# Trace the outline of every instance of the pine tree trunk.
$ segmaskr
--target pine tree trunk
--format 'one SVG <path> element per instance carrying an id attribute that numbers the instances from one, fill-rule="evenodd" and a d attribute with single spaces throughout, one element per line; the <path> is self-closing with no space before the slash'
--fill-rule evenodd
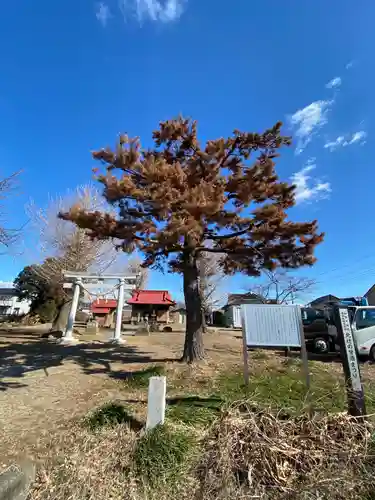
<path id="1" fill-rule="evenodd" d="M 196 261 L 192 255 L 186 255 L 183 275 L 184 287 L 184 292 L 186 308 L 186 329 L 184 351 L 182 361 L 190 363 L 204 358 L 203 335 L 203 321 L 201 297 L 199 292 L 198 273 Z"/>

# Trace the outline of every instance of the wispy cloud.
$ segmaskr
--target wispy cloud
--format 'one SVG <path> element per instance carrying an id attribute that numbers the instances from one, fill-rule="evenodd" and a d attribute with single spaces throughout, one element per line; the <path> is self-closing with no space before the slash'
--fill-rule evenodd
<path id="1" fill-rule="evenodd" d="M 185 6 L 186 0 L 119 0 L 119 5 L 125 20 L 130 16 L 135 14 L 139 22 L 149 21 L 167 23 L 175 21 L 182 15 Z"/>
<path id="2" fill-rule="evenodd" d="M 348 70 L 352 68 L 354 66 L 355 62 L 356 61 L 352 60 L 350 62 L 346 64 L 345 68 Z"/>
<path id="3" fill-rule="evenodd" d="M 312 137 L 317 130 L 327 123 L 327 115 L 333 103 L 333 100 L 320 100 L 314 102 L 303 108 L 296 111 L 293 115 L 289 116 L 289 122 L 295 131 L 295 135 L 298 140 L 295 154 L 298 155 L 303 152 L 308 143 L 311 141 Z"/>
<path id="4" fill-rule="evenodd" d="M 351 135 L 346 137 L 344 136 L 338 136 L 335 140 L 327 142 L 324 146 L 324 148 L 328 149 L 332 152 L 336 150 L 341 147 L 346 147 L 355 144 L 363 145 L 366 143 L 367 133 L 362 130 L 357 132 L 356 132 Z"/>
<path id="5" fill-rule="evenodd" d="M 102 25 L 104 27 L 106 26 L 111 15 L 110 9 L 108 5 L 102 2 L 97 5 L 96 16 L 98 20 Z"/>
<path id="6" fill-rule="evenodd" d="M 326 84 L 326 88 L 331 89 L 337 88 L 340 87 L 342 82 L 341 77 L 335 77 Z"/>
<path id="7" fill-rule="evenodd" d="M 317 178 L 312 178 L 311 172 L 316 168 L 315 159 L 311 158 L 307 163 L 300 171 L 294 173 L 291 178 L 292 183 L 295 185 L 295 195 L 296 203 L 299 204 L 303 202 L 309 202 L 327 198 L 332 190 L 329 182 L 322 182 Z"/>

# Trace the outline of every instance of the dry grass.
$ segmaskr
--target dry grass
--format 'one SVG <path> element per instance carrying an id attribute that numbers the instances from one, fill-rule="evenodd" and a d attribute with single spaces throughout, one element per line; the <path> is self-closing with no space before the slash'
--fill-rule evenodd
<path id="1" fill-rule="evenodd" d="M 48 377 L 39 368 L 33 371 L 38 377 L 23 376 L 9 381 L 0 396 L 0 412 L 3 428 L 3 455 L 30 452 L 39 465 L 38 477 L 30 498 L 35 500 L 50 499 L 120 500 L 225 499 L 255 498 L 315 500 L 330 499 L 370 500 L 375 497 L 371 423 L 362 426 L 342 413 L 345 408 L 342 369 L 339 363 L 310 362 L 312 386 L 310 397 L 319 414 L 310 419 L 306 417 L 306 392 L 298 359 L 286 359 L 272 352 L 250 352 L 251 387 L 244 387 L 241 363 L 241 341 L 235 332 L 210 332 L 205 339 L 207 360 L 192 367 L 164 359 L 178 359 L 184 339 L 180 333 L 156 334 L 149 337 L 129 337 L 126 347 L 109 347 L 102 343 L 80 345 L 68 351 L 58 348 L 59 360 L 57 365 L 50 363 L 51 348 L 40 350 L 35 341 L 9 338 L 2 359 L 11 365 L 14 360 L 21 364 L 35 359 L 50 366 Z M 154 374 L 167 376 L 167 426 L 146 437 L 142 430 L 145 421 L 148 378 Z M 374 366 L 362 365 L 361 369 L 367 393 L 368 410 L 375 413 Z M 22 383 L 25 387 L 12 387 L 13 383 Z M 239 400 L 246 403 L 233 404 Z"/>
<path id="2" fill-rule="evenodd" d="M 39 468 L 38 477 L 30 496 L 35 500 L 71 500 L 75 499 L 98 500 L 139 500 L 148 499 L 169 500 L 175 498 L 203 500 L 259 498 L 276 500 L 301 499 L 363 500 L 370 498 L 375 489 L 372 427 L 368 424 L 364 425 L 342 414 L 309 419 L 305 416 L 289 418 L 266 411 L 257 411 L 244 404 L 230 409 L 213 425 L 198 431 L 192 426 L 169 424 L 147 434 L 132 430 L 129 424 L 111 422 L 92 431 L 77 424 L 64 439 L 54 443 L 49 457 Z"/>
<path id="3" fill-rule="evenodd" d="M 375 492 L 374 461 L 372 435 L 373 427 L 358 422 L 344 414 L 337 414 L 311 419 L 305 415 L 294 418 L 285 418 L 263 410 L 257 412 L 243 404 L 227 414 L 214 426 L 209 435 L 201 461 L 197 469 L 200 481 L 201 498 L 210 499 L 263 498 L 282 500 L 287 498 L 304 499 L 364 499 L 366 494 Z"/>

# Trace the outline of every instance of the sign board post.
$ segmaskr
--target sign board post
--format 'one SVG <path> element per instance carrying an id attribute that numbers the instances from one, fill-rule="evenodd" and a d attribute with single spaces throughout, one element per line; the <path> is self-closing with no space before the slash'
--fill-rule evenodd
<path id="1" fill-rule="evenodd" d="M 366 414 L 364 394 L 356 350 L 348 310 L 348 308 L 343 306 L 334 306 L 334 322 L 337 329 L 340 348 L 340 353 L 344 372 L 348 403 L 348 413 L 353 416 L 358 417 L 365 416 Z"/>
<path id="2" fill-rule="evenodd" d="M 306 382 L 307 391 L 310 391 L 310 378 L 307 353 L 302 321 L 301 311 L 299 305 L 279 305 L 257 304 L 242 304 L 242 313 L 243 345 L 244 371 L 244 375 L 246 386 L 249 382 L 248 355 L 248 347 L 254 347 L 275 348 L 282 349 L 295 347 L 301 349 L 302 364 Z"/>

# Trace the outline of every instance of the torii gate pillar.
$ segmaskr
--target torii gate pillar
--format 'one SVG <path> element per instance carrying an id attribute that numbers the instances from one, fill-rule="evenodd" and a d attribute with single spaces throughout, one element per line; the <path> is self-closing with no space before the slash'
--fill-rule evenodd
<path id="1" fill-rule="evenodd" d="M 111 338 L 111 343 L 122 344 L 126 342 L 125 340 L 121 338 L 122 317 L 123 313 L 124 299 L 125 283 L 125 279 L 121 278 L 119 281 L 119 288 L 117 304 L 116 315 L 116 321 L 114 335 L 112 339 Z"/>
<path id="2" fill-rule="evenodd" d="M 74 323 L 78 305 L 80 295 L 80 291 L 82 283 L 81 279 L 78 278 L 74 284 L 74 290 L 73 297 L 69 314 L 67 324 L 64 335 L 61 339 L 61 344 L 69 344 L 77 342 L 73 335 L 73 331 Z"/>

